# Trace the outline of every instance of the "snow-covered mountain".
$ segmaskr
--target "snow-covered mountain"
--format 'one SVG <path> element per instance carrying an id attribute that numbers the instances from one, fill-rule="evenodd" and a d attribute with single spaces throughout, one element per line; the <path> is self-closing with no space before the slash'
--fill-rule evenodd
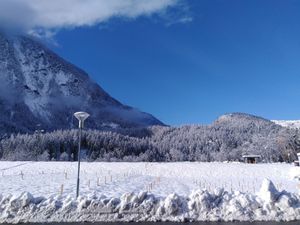
<path id="1" fill-rule="evenodd" d="M 90 79 L 88 75 L 82 70 L 61 58 L 40 43 L 28 37 L 21 36 L 15 37 L 10 37 L 0 33 L 0 127 L 1 133 L 6 132 L 28 132 L 36 130 L 38 128 L 47 130 L 71 128 L 77 123 L 72 114 L 77 111 L 87 111 L 92 115 L 87 121 L 87 126 L 91 128 L 101 128 L 103 124 L 115 124 L 121 127 L 129 127 L 155 125 L 162 125 L 162 123 L 151 115 L 146 113 L 141 112 L 131 107 L 123 105 L 108 94 L 97 84 Z M 36 124 L 40 124 L 39 128 Z"/>
<path id="2" fill-rule="evenodd" d="M 300 127 L 300 120 L 272 120 L 272 122 L 273 122 L 284 127 L 292 128 L 297 129 L 299 129 Z"/>

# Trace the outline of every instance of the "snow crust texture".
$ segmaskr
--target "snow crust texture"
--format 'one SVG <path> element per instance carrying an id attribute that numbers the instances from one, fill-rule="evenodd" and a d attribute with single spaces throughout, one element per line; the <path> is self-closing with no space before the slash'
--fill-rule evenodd
<path id="1" fill-rule="evenodd" d="M 181 196 L 174 193 L 164 197 L 157 197 L 149 192 L 131 193 L 126 193 L 117 198 L 93 195 L 81 197 L 75 199 L 70 196 L 53 196 L 48 198 L 40 197 L 33 197 L 28 191 L 16 196 L 10 195 L 4 196 L 0 195 L 0 223 L 41 222 L 48 222 L 107 221 L 207 221 L 285 221 L 300 220 L 300 196 L 296 194 L 283 191 L 278 191 L 270 180 L 265 179 L 258 194 L 248 194 L 237 191 L 228 192 L 223 189 L 217 189 L 212 192 L 205 190 L 198 190 L 194 191 L 188 196 Z"/>

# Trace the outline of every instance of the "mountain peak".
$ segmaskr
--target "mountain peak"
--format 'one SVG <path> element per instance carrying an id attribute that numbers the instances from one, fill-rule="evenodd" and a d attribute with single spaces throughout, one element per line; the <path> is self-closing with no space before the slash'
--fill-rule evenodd
<path id="1" fill-rule="evenodd" d="M 235 113 L 231 113 L 225 114 L 219 117 L 215 122 L 219 122 L 228 121 L 234 119 L 234 120 L 238 119 L 249 120 L 261 120 L 265 121 L 270 122 L 270 121 L 264 118 L 257 116 L 245 113 L 237 112 L 233 112 Z"/>
<path id="2" fill-rule="evenodd" d="M 146 113 L 141 112 L 131 107 L 123 105 L 108 94 L 96 83 L 91 80 L 87 73 L 66 61 L 40 43 L 28 37 L 20 36 L 11 38 L 0 34 L 0 109 L 2 116 L 0 122 L 0 127 L 5 127 L 8 132 L 13 131 L 28 132 L 36 129 L 36 124 L 41 124 L 43 128 L 51 130 L 70 128 L 74 122 L 73 113 L 77 111 L 88 111 L 91 115 L 86 124 L 91 128 L 101 128 L 103 124 L 111 123 L 117 124 L 121 127 L 129 127 L 155 125 L 162 125 L 162 123 L 151 115 Z"/>

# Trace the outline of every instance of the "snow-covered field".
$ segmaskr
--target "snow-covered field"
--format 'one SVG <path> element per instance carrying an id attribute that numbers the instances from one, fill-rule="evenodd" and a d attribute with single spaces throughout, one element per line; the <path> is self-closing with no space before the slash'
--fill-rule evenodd
<path id="1" fill-rule="evenodd" d="M 239 163 L 204 163 L 192 162 L 170 163 L 110 163 L 98 162 L 92 163 L 82 162 L 81 167 L 80 198 L 75 199 L 77 168 L 77 162 L 0 162 L 0 222 L 22 222 L 61 221 L 100 221 L 133 220 L 137 221 L 170 220 L 176 221 L 191 220 L 291 220 L 300 219 L 300 190 L 299 181 L 292 178 L 300 173 L 300 169 L 288 164 L 258 164 L 254 165 Z"/>
<path id="2" fill-rule="evenodd" d="M 111 163 L 101 162 L 91 163 L 83 162 L 81 165 L 81 178 L 80 193 L 84 196 L 93 193 L 106 195 L 110 197 L 118 197 L 127 192 L 131 192 L 150 191 L 157 196 L 166 196 L 172 193 L 176 193 L 180 195 L 187 195 L 196 189 L 205 189 L 212 191 L 216 188 L 223 188 L 228 191 L 235 190 L 250 193 L 254 193 L 259 190 L 264 178 L 272 180 L 278 190 L 285 190 L 291 192 L 297 192 L 297 181 L 290 178 L 290 170 L 295 167 L 289 164 L 259 164 L 253 165 L 241 163 L 193 163 L 189 162 L 177 163 Z M 29 192 L 35 196 L 42 196 L 49 197 L 53 195 L 75 195 L 77 171 L 77 162 L 0 162 L 0 184 L 2 194 Z"/>

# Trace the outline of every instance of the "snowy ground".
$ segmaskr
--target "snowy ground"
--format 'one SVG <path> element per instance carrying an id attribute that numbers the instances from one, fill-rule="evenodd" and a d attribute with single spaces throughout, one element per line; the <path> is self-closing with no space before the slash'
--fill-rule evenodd
<path id="1" fill-rule="evenodd" d="M 200 189 L 205 189 L 212 191 L 216 188 L 223 188 L 228 191 L 235 190 L 250 193 L 254 193 L 259 190 L 264 178 L 271 180 L 279 190 L 285 190 L 291 192 L 298 192 L 296 180 L 291 179 L 290 172 L 293 166 L 289 164 L 258 164 L 254 165 L 239 163 L 193 163 L 189 162 L 177 163 L 102 163 L 89 163 L 83 162 L 81 165 L 81 178 L 80 193 L 84 196 L 92 193 L 103 194 L 110 197 L 118 197 L 127 192 L 131 192 L 150 191 L 157 196 L 166 196 L 172 193 L 176 193 L 180 195 L 189 195 L 193 190 Z M 48 196 L 61 194 L 65 196 L 71 194 L 75 195 L 76 186 L 77 166 L 77 162 L 0 162 L 0 185 L 2 194 L 29 192 L 35 196 Z"/>
<path id="2" fill-rule="evenodd" d="M 81 163 L 81 172 L 80 199 L 75 199 L 77 163 L 61 162 L 0 162 L 0 222 L 10 222 L 29 221 L 33 222 L 50 221 L 95 221 L 138 220 L 142 221 L 169 220 L 177 221 L 188 220 L 289 220 L 300 219 L 300 190 L 299 181 L 292 178 L 300 173 L 300 169 L 288 164 L 260 164 L 252 165 L 240 163 L 193 163 L 189 162 L 173 163 Z"/>

